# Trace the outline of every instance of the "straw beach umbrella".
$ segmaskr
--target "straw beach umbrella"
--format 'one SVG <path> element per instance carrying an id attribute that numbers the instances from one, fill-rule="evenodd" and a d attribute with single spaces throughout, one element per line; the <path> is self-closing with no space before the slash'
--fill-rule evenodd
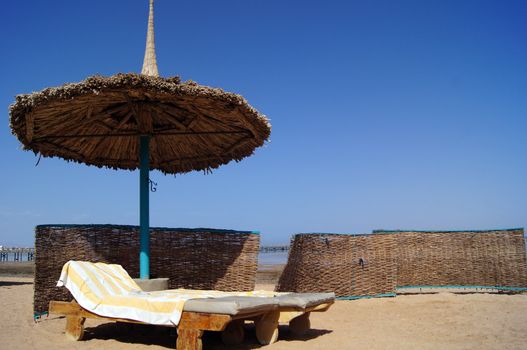
<path id="1" fill-rule="evenodd" d="M 118 74 L 108 77 L 94 76 L 78 83 L 67 84 L 33 93 L 17 96 L 14 104 L 10 106 L 10 125 L 13 133 L 23 145 L 23 149 L 32 151 L 46 157 L 60 157 L 66 160 L 102 167 L 131 170 L 140 169 L 140 278 L 149 278 L 149 170 L 156 169 L 166 174 L 186 173 L 195 170 L 209 171 L 233 160 L 239 161 L 253 153 L 255 148 L 263 145 L 270 135 L 270 125 L 266 117 L 251 107 L 242 96 L 214 88 L 199 85 L 191 81 L 181 82 L 178 77 L 168 78 L 159 77 L 155 53 L 153 0 L 150 0 L 147 40 L 142 74 Z"/>

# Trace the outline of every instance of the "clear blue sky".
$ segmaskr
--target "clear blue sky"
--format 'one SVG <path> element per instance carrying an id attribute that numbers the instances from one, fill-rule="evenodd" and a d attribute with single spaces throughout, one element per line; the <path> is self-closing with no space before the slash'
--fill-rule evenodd
<path id="1" fill-rule="evenodd" d="M 176 76 L 241 94 L 273 122 L 271 142 L 248 159 L 219 168 L 211 175 L 194 173 L 173 177 L 154 172 L 152 176 L 159 190 L 151 195 L 151 222 L 153 226 L 222 228 L 261 230 L 263 244 L 288 242 L 290 235 L 299 232 L 369 232 L 373 229 L 475 229 L 527 227 L 527 1 L 273 1 L 188 1 L 156 0 L 156 45 L 161 76 Z M 1 66 L 0 103 L 4 122 L 0 124 L 1 187 L 0 208 L 0 245 L 33 245 L 34 225 L 49 223 L 97 223 L 138 224 L 138 173 L 106 170 L 44 158 L 36 168 L 36 156 L 23 152 L 8 126 L 8 107 L 16 95 L 83 79 L 90 75 L 141 71 L 146 32 L 147 0 L 93 0 L 89 1 L 29 0 L 4 2 L 0 14 Z"/>

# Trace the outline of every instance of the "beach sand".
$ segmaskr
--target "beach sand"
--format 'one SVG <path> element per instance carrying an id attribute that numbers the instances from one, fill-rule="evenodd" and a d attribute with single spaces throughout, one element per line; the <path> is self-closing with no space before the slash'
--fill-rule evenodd
<path id="1" fill-rule="evenodd" d="M 348 349 L 506 349 L 527 349 L 527 295 L 512 295 L 478 294 L 458 295 L 447 293 L 425 295 L 407 295 L 394 298 L 370 299 L 351 301 L 338 301 L 328 312 L 311 314 L 312 328 L 307 335 L 301 338 L 292 337 L 282 325 L 278 342 L 266 347 L 258 345 L 252 328 L 248 329 L 245 342 L 241 346 L 231 347 L 222 345 L 218 333 L 205 333 L 204 340 L 204 349 L 252 349 L 263 348 L 271 350 Z M 52 315 L 36 323 L 32 319 L 33 280 L 29 277 L 10 277 L 0 276 L 0 304 L 2 312 L 0 319 L 0 349 L 111 349 L 175 349 L 176 333 L 168 328 L 99 322 L 87 319 L 85 340 L 77 342 L 70 341 L 64 334 L 65 319 Z M 260 274 L 258 289 L 273 290 L 272 275 L 268 274 L 262 278 Z"/>

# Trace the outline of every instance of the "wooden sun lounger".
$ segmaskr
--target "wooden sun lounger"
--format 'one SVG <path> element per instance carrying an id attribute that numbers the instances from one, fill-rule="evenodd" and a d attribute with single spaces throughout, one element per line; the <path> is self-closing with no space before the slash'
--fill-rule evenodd
<path id="1" fill-rule="evenodd" d="M 242 342 L 244 334 L 243 327 L 244 320 L 251 320 L 255 322 L 256 334 L 258 341 L 263 345 L 272 343 L 276 341 L 278 334 L 278 325 L 280 314 L 279 310 L 275 308 L 267 312 L 255 311 L 233 315 L 213 313 L 192 312 L 184 311 L 177 327 L 177 342 L 176 346 L 178 350 L 202 350 L 202 342 L 201 338 L 204 331 L 223 331 L 222 336 L 222 340 L 228 344 L 237 344 Z M 66 335 L 73 340 L 81 340 L 84 333 L 84 323 L 87 318 L 139 324 L 146 324 L 141 322 L 125 319 L 103 317 L 88 311 L 83 308 L 75 301 L 69 302 L 51 301 L 49 305 L 49 312 L 66 316 Z"/>
<path id="2" fill-rule="evenodd" d="M 178 336 L 177 341 L 177 349 L 184 350 L 193 350 L 202 349 L 201 337 L 204 331 L 221 331 L 223 343 L 230 345 L 235 345 L 243 342 L 245 330 L 244 325 L 247 320 L 255 323 L 256 336 L 260 344 L 265 345 L 276 342 L 278 335 L 278 323 L 288 323 L 290 332 L 294 335 L 300 336 L 310 329 L 310 312 L 322 312 L 328 310 L 335 300 L 333 293 L 292 293 L 292 294 L 276 297 L 277 305 L 268 305 L 266 310 L 234 312 L 226 313 L 204 313 L 203 309 L 209 309 L 206 304 L 210 304 L 210 310 L 217 310 L 215 301 L 211 299 L 193 299 L 194 304 L 187 302 L 187 311 L 183 311 L 181 319 L 177 329 Z M 66 335 L 73 340 L 81 340 L 83 335 L 85 318 L 89 318 L 140 324 L 146 324 L 141 322 L 125 319 L 103 317 L 90 312 L 81 307 L 76 301 L 68 302 L 51 301 L 49 307 L 50 313 L 66 315 Z"/>

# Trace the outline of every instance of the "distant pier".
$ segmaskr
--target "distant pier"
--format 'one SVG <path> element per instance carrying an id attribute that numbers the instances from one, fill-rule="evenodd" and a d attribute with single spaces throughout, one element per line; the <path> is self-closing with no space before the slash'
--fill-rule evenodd
<path id="1" fill-rule="evenodd" d="M 0 262 L 10 262 L 8 261 L 16 262 L 29 261 L 33 261 L 35 256 L 35 248 L 25 248 L 5 247 L 1 246 L 0 249 Z"/>
<path id="2" fill-rule="evenodd" d="M 262 253 L 284 252 L 290 251 L 289 250 L 289 245 L 281 245 L 279 246 L 261 246 L 259 251 Z"/>
<path id="3" fill-rule="evenodd" d="M 7 247 L 0 247 L 0 263 L 9 261 L 16 262 L 29 261 L 33 261 L 35 257 L 35 248 L 29 248 Z M 289 251 L 289 245 L 274 245 L 272 246 L 261 246 L 259 250 L 261 254 L 262 253 L 287 252 Z"/>

